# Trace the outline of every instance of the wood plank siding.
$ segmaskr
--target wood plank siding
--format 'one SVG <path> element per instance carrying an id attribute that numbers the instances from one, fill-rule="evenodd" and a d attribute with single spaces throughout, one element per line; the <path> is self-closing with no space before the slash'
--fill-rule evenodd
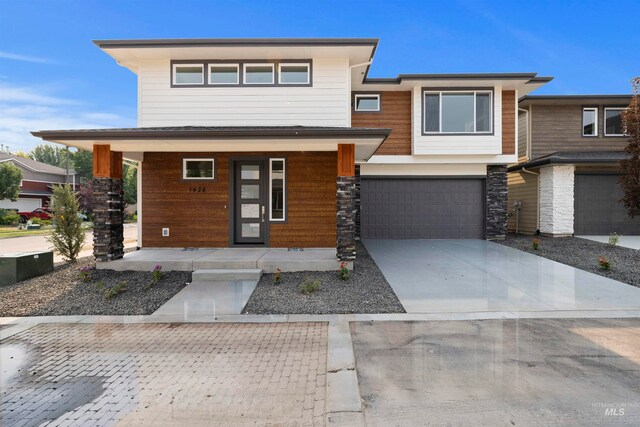
<path id="1" fill-rule="evenodd" d="M 516 106 L 515 91 L 511 90 L 504 90 L 502 93 L 502 130 L 503 134 L 502 139 L 502 154 L 515 154 L 516 136 Z"/>
<path id="2" fill-rule="evenodd" d="M 239 153 L 186 153 L 146 153 L 142 165 L 142 238 L 144 247 L 229 247 L 229 158 L 256 157 L 287 158 L 286 167 L 287 223 L 270 223 L 270 240 L 268 246 L 275 247 L 336 247 L 336 196 L 337 152 Z M 215 158 L 215 181 L 182 181 L 182 161 L 184 157 Z M 170 237 L 162 237 L 162 227 L 170 227 Z"/>
<path id="3" fill-rule="evenodd" d="M 411 91 L 390 92 L 386 91 L 381 93 L 381 112 L 357 112 L 353 111 L 351 117 L 351 127 L 391 128 L 392 132 L 385 141 L 378 149 L 375 154 L 378 155 L 411 155 Z"/>
<path id="4" fill-rule="evenodd" d="M 529 173 L 521 172 L 513 172 L 508 174 L 508 206 L 509 212 L 508 223 L 507 227 L 509 232 L 515 232 L 516 228 L 516 214 L 513 206 L 515 201 L 521 201 L 522 205 L 519 216 L 519 233 L 533 235 L 538 228 L 538 176 Z"/>
<path id="5" fill-rule="evenodd" d="M 598 113 L 598 137 L 582 137 L 582 105 L 542 105 L 536 104 L 530 107 L 532 159 L 548 155 L 555 152 L 570 151 L 622 151 L 628 143 L 628 137 L 603 137 L 604 119 L 604 107 L 600 107 Z"/>
<path id="6" fill-rule="evenodd" d="M 527 143 L 527 135 L 528 131 L 527 126 L 528 119 L 527 118 L 528 113 L 524 112 L 518 112 L 518 137 L 517 141 L 518 153 L 518 163 L 524 162 L 528 160 Z"/>

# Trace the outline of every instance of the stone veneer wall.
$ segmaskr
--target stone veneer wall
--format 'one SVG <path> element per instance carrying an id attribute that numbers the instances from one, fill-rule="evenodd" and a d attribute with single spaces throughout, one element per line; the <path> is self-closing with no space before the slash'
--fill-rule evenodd
<path id="1" fill-rule="evenodd" d="M 93 182 L 94 190 L 95 207 L 93 211 L 94 219 L 94 228 L 93 232 L 94 238 L 94 256 L 97 261 L 109 261 L 122 258 L 124 254 L 123 235 L 123 185 L 121 179 L 109 178 L 94 178 Z"/>
<path id="2" fill-rule="evenodd" d="M 506 165 L 487 165 L 486 188 L 486 211 L 487 216 L 486 223 L 486 238 L 489 240 L 498 240 L 506 238 L 507 228 L 507 169 Z"/>
<path id="3" fill-rule="evenodd" d="M 540 232 L 542 235 L 560 236 L 566 236 L 574 234 L 574 185 L 575 165 L 555 165 L 546 167 L 540 168 L 539 185 Z"/>
<path id="4" fill-rule="evenodd" d="M 355 240 L 358 241 L 360 240 L 360 217 L 361 207 L 360 205 L 361 201 L 360 192 L 361 184 L 360 165 L 355 165 L 355 178 L 354 201 L 354 211 L 355 233 Z"/>
<path id="5" fill-rule="evenodd" d="M 337 257 L 342 261 L 354 261 L 356 256 L 355 223 L 354 201 L 356 177 L 352 176 L 348 177 L 344 176 L 337 176 L 337 219 L 336 223 L 337 229 Z"/>

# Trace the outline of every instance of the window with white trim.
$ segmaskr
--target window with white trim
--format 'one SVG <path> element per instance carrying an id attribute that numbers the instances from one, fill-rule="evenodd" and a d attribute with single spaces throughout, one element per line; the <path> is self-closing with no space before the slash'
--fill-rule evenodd
<path id="1" fill-rule="evenodd" d="M 209 85 L 239 85 L 239 64 L 224 64 L 209 64 Z"/>
<path id="2" fill-rule="evenodd" d="M 204 68 L 203 64 L 173 64 L 173 85 L 200 85 L 204 84 Z"/>
<path id="3" fill-rule="evenodd" d="M 280 63 L 278 76 L 279 84 L 286 85 L 290 85 L 310 84 L 310 64 L 306 63 Z"/>
<path id="4" fill-rule="evenodd" d="M 598 136 L 598 107 L 589 107 L 587 108 L 583 108 L 582 123 L 582 136 Z"/>
<path id="5" fill-rule="evenodd" d="M 489 90 L 434 91 L 428 90 L 423 92 L 423 133 L 428 134 L 468 134 L 491 133 L 493 112 L 492 99 L 493 92 Z"/>
<path id="6" fill-rule="evenodd" d="M 270 158 L 269 179 L 270 209 L 269 221 L 285 221 L 286 194 L 285 189 L 285 183 L 286 163 L 284 158 Z"/>
<path id="7" fill-rule="evenodd" d="M 625 132 L 623 127 L 622 114 L 625 108 L 605 108 L 604 136 L 624 136 Z"/>
<path id="8" fill-rule="evenodd" d="M 183 180 L 213 180 L 215 177 L 215 163 L 214 159 L 202 158 L 183 158 Z"/>
<path id="9" fill-rule="evenodd" d="M 274 64 L 264 63 L 266 64 L 244 64 L 244 84 L 251 85 L 253 84 L 258 85 L 269 85 L 274 84 Z"/>
<path id="10" fill-rule="evenodd" d="M 380 94 L 354 94 L 354 111 L 361 112 L 380 112 Z"/>

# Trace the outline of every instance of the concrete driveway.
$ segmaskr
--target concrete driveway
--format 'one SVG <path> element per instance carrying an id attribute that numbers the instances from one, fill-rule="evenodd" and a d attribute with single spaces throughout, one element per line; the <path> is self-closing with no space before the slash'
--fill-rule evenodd
<path id="1" fill-rule="evenodd" d="M 395 292 L 408 313 L 507 311 L 535 310 L 540 311 L 571 310 L 620 310 L 640 308 L 640 289 L 629 285 L 501 245 L 483 240 L 365 240 L 365 245 Z"/>

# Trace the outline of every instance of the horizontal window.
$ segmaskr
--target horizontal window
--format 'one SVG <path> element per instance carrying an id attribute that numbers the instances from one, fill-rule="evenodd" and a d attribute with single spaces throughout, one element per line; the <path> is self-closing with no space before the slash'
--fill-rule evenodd
<path id="1" fill-rule="evenodd" d="M 285 208 L 286 204 L 285 195 L 285 159 L 270 159 L 270 174 L 269 179 L 270 201 L 270 221 L 285 221 Z"/>
<path id="2" fill-rule="evenodd" d="M 310 81 L 310 64 L 279 64 L 279 84 L 308 84 Z"/>
<path id="3" fill-rule="evenodd" d="M 203 73 L 204 67 L 202 64 L 174 64 L 173 69 L 173 85 L 200 85 L 204 83 Z"/>
<path id="4" fill-rule="evenodd" d="M 215 176 L 215 163 L 214 159 L 198 158 L 183 158 L 183 179 L 188 180 L 213 180 Z"/>
<path id="5" fill-rule="evenodd" d="M 360 112 L 380 112 L 380 94 L 356 94 L 354 97 L 354 110 Z"/>
<path id="6" fill-rule="evenodd" d="M 239 64 L 209 64 L 209 84 L 216 85 L 235 85 L 239 84 Z"/>
<path id="7" fill-rule="evenodd" d="M 451 91 L 443 92 L 425 91 L 423 102 L 423 133 L 455 133 L 492 133 L 492 91 Z"/>
<path id="8" fill-rule="evenodd" d="M 623 126 L 622 115 L 624 108 L 605 108 L 605 136 L 622 136 L 625 134 Z"/>
<path id="9" fill-rule="evenodd" d="M 582 131 L 582 136 L 598 136 L 597 124 L 598 120 L 597 117 L 598 113 L 598 109 L 594 107 L 587 108 L 583 108 Z"/>
<path id="10" fill-rule="evenodd" d="M 244 84 L 274 84 L 274 64 L 246 64 L 244 67 Z"/>

